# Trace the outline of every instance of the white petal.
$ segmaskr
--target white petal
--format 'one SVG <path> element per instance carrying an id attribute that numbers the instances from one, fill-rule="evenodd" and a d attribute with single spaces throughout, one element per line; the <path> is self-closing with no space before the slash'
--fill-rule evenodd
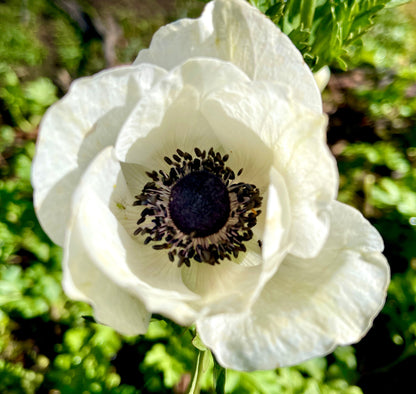
<path id="1" fill-rule="evenodd" d="M 32 181 L 34 188 L 34 203 L 41 225 L 55 243 L 62 245 L 68 216 L 71 197 L 82 174 L 89 163 L 100 150 L 109 145 L 113 145 L 121 126 L 129 112 L 137 102 L 165 72 L 156 66 L 142 65 L 134 67 L 122 67 L 102 72 L 92 77 L 79 79 L 73 83 L 67 95 L 48 110 L 42 121 L 37 146 L 37 150 L 32 169 Z"/>
<path id="2" fill-rule="evenodd" d="M 270 175 L 271 181 L 265 201 L 265 212 L 261 215 L 265 219 L 260 226 L 266 228 L 264 235 L 262 252 L 256 240 L 250 243 L 246 243 L 247 253 L 241 253 L 235 261 L 222 260 L 219 265 L 198 264 L 194 262 L 190 267 L 183 267 L 182 276 L 185 284 L 195 293 L 201 296 L 201 299 L 193 304 L 195 308 L 202 311 L 201 315 L 211 315 L 215 313 L 235 313 L 249 309 L 260 293 L 265 284 L 277 270 L 288 249 L 288 237 L 286 229 L 290 220 L 287 197 L 279 175 L 273 168 Z"/>
<path id="3" fill-rule="evenodd" d="M 118 161 L 114 159 L 113 150 L 109 147 L 102 151 L 91 164 L 83 176 L 74 196 L 72 208 L 71 226 L 68 232 L 70 238 L 77 237 L 89 256 L 89 265 L 98 270 L 122 291 L 127 293 L 143 302 L 149 312 L 156 313 L 162 313 L 180 323 L 187 325 L 191 324 L 196 316 L 195 311 L 186 304 L 189 301 L 198 300 L 199 296 L 191 292 L 182 282 L 180 269 L 170 262 L 167 256 L 161 252 L 144 245 L 127 232 L 121 223 L 126 210 L 122 205 L 130 198 L 128 189 Z M 65 266 L 72 270 L 80 264 L 75 255 L 76 251 L 68 245 L 68 254 Z M 74 286 L 81 292 L 85 292 L 81 283 L 76 282 L 73 276 Z M 93 302 L 98 303 L 101 296 L 98 291 Z"/>
<path id="4" fill-rule="evenodd" d="M 258 217 L 258 223 L 253 230 L 257 230 L 252 241 L 246 243 L 247 253 L 241 253 L 238 258 L 232 261 L 224 260 L 218 265 L 212 266 L 205 264 L 192 263 L 190 268 L 183 266 L 182 275 L 184 282 L 192 291 L 201 296 L 200 300 L 192 304 L 194 308 L 202 311 L 201 316 L 211 315 L 215 313 L 228 313 L 247 310 L 255 301 L 265 284 L 277 270 L 288 249 L 288 236 L 286 229 L 290 220 L 288 203 L 284 185 L 275 169 L 272 168 L 270 176 L 271 182 L 268 190 L 264 197 L 263 213 Z M 262 251 L 257 242 L 259 239 L 263 240 Z"/>
<path id="5" fill-rule="evenodd" d="M 296 364 L 313 357 L 324 355 L 330 352 L 338 345 L 346 345 L 359 341 L 372 325 L 373 320 L 384 304 L 389 278 L 389 269 L 385 258 L 381 253 L 383 246 L 381 238 L 375 229 L 353 208 L 334 202 L 331 219 L 331 233 L 320 255 L 313 259 L 302 259 L 291 256 L 286 258 L 275 275 L 267 284 L 251 312 L 243 314 L 227 314 L 201 320 L 197 324 L 200 336 L 204 343 L 212 349 L 221 365 L 229 368 L 243 370 L 267 369 Z"/>
<path id="6" fill-rule="evenodd" d="M 291 241 L 289 231 L 287 230 L 291 228 L 290 202 L 287 190 L 282 176 L 277 172 L 275 168 L 271 168 L 270 173 L 270 182 L 267 197 L 266 221 L 264 229 L 263 239 L 262 254 L 265 261 L 272 259 L 275 255 L 287 250 Z"/>
<path id="7" fill-rule="evenodd" d="M 250 299 L 250 306 L 257 300 L 266 284 L 276 272 L 292 245 L 292 241 L 290 232 L 291 224 L 290 203 L 285 184 L 280 174 L 272 167 L 269 173 L 269 178 L 270 182 L 267 192 L 264 196 L 263 207 L 266 208 L 264 224 L 260 222 L 263 230 L 262 237 L 262 270 L 257 283 L 256 288 Z"/>
<path id="8" fill-rule="evenodd" d="M 138 106 L 134 109 L 121 130 L 116 146 L 117 157 L 123 161 L 139 164 L 155 169 L 160 167 L 160 161 L 166 154 L 170 156 L 179 148 L 192 153 L 195 146 L 201 149 L 218 148 L 218 140 L 200 110 L 200 102 L 212 91 L 220 88 L 230 81 L 248 81 L 247 76 L 231 64 L 213 59 L 192 59 L 171 72 L 141 100 Z"/>
<path id="9" fill-rule="evenodd" d="M 192 291 L 201 296 L 200 301 L 193 303 L 194 308 L 200 311 L 200 316 L 212 315 L 218 313 L 228 313 L 245 310 L 249 307 L 249 303 L 257 286 L 262 270 L 262 266 L 258 265 L 247 267 L 228 260 L 222 260 L 219 265 L 212 266 L 206 263 L 200 263 L 192 262 L 190 267 L 184 267 L 182 273 L 184 282 Z"/>
<path id="10" fill-rule="evenodd" d="M 336 163 L 327 146 L 325 138 L 326 117 L 311 111 L 295 101 L 293 93 L 289 87 L 277 83 L 250 82 L 246 83 L 230 83 L 222 89 L 212 92 L 202 104 L 203 113 L 212 126 L 222 144 L 235 152 L 231 158 L 236 158 L 247 171 L 244 172 L 251 182 L 261 187 L 267 186 L 267 176 L 271 165 L 275 166 L 284 180 L 291 205 L 292 219 L 291 236 L 293 243 L 291 253 L 303 257 L 312 257 L 318 253 L 326 239 L 329 229 L 329 205 L 337 193 L 338 179 Z"/>
<path id="11" fill-rule="evenodd" d="M 150 178 L 146 175 L 145 171 L 154 170 L 154 168 L 144 167 L 140 165 L 132 163 L 126 163 L 122 162 L 120 163 L 124 178 L 125 182 L 131 196 L 139 195 L 146 183 L 150 182 Z M 163 160 L 162 167 L 155 167 L 158 169 L 165 169 L 166 164 Z M 131 201 L 128 202 L 131 203 Z"/>
<path id="12" fill-rule="evenodd" d="M 151 315 L 140 300 L 115 284 L 94 265 L 87 251 L 87 246 L 80 237 L 79 231 L 71 231 L 68 235 L 65 244 L 63 264 L 63 287 L 67 295 L 72 299 L 87 302 L 93 306 L 95 318 L 97 322 L 108 325 L 124 335 L 134 335 L 146 333 Z"/>
<path id="13" fill-rule="evenodd" d="M 224 86 L 208 95 L 201 104 L 202 111 L 225 150 L 231 152 L 229 162 L 230 167 L 237 171 L 243 167 L 243 174 L 240 179 L 247 183 L 253 183 L 263 191 L 268 185 L 269 181 L 268 177 L 270 168 L 273 162 L 273 144 L 267 139 L 263 138 L 262 131 L 264 127 L 263 123 L 268 106 L 268 101 L 262 89 L 257 88 L 258 83 L 240 81 L 236 82 L 230 80 L 230 84 Z M 270 125 L 270 134 L 277 133 L 278 121 Z"/>
<path id="14" fill-rule="evenodd" d="M 233 0 L 218 0 L 208 4 L 200 18 L 195 20 L 185 19 L 163 27 L 154 36 L 149 49 L 141 51 L 134 64 L 148 62 L 170 69 L 193 57 L 205 56 L 217 58 L 231 62 L 240 68 L 253 80 L 277 81 L 292 86 L 297 100 L 314 111 L 321 112 L 322 108 L 320 94 L 310 70 L 304 62 L 300 53 L 287 37 L 264 15 L 245 1 Z"/>
<path id="15" fill-rule="evenodd" d="M 326 143 L 326 118 L 316 116 L 310 112 L 305 112 L 291 126 L 278 142 L 274 149 L 275 159 L 274 164 L 285 181 L 292 209 L 292 227 L 291 234 L 293 245 L 290 253 L 300 257 L 308 258 L 316 256 L 321 249 L 327 237 L 330 227 L 330 202 L 336 198 L 338 187 L 338 174 L 336 162 Z"/>
<path id="16" fill-rule="evenodd" d="M 217 57 L 211 55 L 216 53 L 215 43 L 213 37 L 212 14 L 212 9 L 215 4 L 211 2 L 207 5 L 201 18 L 197 19 L 182 19 L 161 27 L 153 36 L 149 49 L 145 49 L 139 52 L 134 64 L 151 63 L 169 70 L 173 69 L 190 58 L 201 57 Z"/>

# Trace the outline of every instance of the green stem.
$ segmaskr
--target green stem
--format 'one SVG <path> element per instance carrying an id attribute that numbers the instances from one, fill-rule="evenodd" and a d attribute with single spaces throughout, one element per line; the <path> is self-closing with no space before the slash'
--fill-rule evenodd
<path id="1" fill-rule="evenodd" d="M 313 19 L 315 12 L 316 4 L 316 0 L 302 0 L 301 5 L 301 23 L 303 24 L 303 28 L 305 29 L 309 29 L 312 27 Z"/>
<path id="2" fill-rule="evenodd" d="M 225 394 L 226 373 L 226 369 L 221 366 L 216 360 L 213 356 L 214 364 L 213 376 L 214 380 L 214 392 L 217 394 Z"/>
<path id="3" fill-rule="evenodd" d="M 206 357 L 206 353 L 209 353 L 206 351 L 200 351 L 199 349 L 198 353 L 195 366 L 193 371 L 191 383 L 189 388 L 187 392 L 187 394 L 198 394 L 200 391 L 200 380 L 203 373 L 204 358 Z"/>

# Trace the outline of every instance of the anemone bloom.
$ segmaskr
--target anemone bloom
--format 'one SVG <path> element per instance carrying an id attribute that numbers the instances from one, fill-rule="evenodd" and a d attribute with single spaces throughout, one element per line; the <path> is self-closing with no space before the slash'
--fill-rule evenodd
<path id="1" fill-rule="evenodd" d="M 322 114 L 321 97 L 313 77 L 298 51 L 270 20 L 242 0 L 217 0 L 208 4 L 199 20 L 184 19 L 161 28 L 155 35 L 149 49 L 141 51 L 133 65 L 116 68 L 74 82 L 66 96 L 50 108 L 42 122 L 33 169 L 35 207 L 42 226 L 53 241 L 64 247 L 63 286 L 69 297 L 92 304 L 97 320 L 127 335 L 145 333 L 152 313 L 162 314 L 183 325 L 196 324 L 199 335 L 224 367 L 243 370 L 266 369 L 295 364 L 311 357 L 326 354 L 336 346 L 360 340 L 384 303 L 389 275 L 381 237 L 358 211 L 336 201 L 338 178 L 336 164 L 325 142 L 326 117 Z"/>

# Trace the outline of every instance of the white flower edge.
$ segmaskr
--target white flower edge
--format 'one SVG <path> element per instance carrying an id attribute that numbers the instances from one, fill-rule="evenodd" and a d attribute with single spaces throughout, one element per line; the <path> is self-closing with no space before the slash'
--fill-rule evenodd
<path id="1" fill-rule="evenodd" d="M 177 66 L 190 58 L 197 57 L 213 57 L 233 63 L 248 75 L 251 80 L 258 80 L 273 81 L 292 86 L 298 101 L 311 110 L 322 113 L 322 106 L 320 93 L 310 70 L 303 60 L 302 56 L 287 36 L 283 34 L 269 18 L 243 0 L 217 0 L 209 3 L 199 19 L 183 19 L 163 27 L 156 32 L 152 39 L 150 47 L 140 52 L 134 64 L 151 63 L 169 70 Z"/>
<path id="2" fill-rule="evenodd" d="M 379 234 L 363 216 L 355 209 L 334 201 L 331 217 L 331 230 L 327 241 L 319 255 L 312 259 L 302 259 L 288 255 L 273 278 L 268 282 L 251 310 L 245 313 L 225 314 L 197 321 L 197 329 L 202 340 L 214 353 L 219 363 L 228 368 L 247 371 L 276 368 L 282 366 L 295 365 L 313 357 L 325 355 L 333 351 L 336 346 L 351 344 L 360 340 L 370 328 L 375 317 L 383 307 L 390 278 L 389 267 L 385 258 L 382 254 L 383 243 Z"/>

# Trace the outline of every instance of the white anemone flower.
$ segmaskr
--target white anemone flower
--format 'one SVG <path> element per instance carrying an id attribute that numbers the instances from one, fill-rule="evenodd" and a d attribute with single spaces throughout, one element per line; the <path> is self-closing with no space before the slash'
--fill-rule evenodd
<path id="1" fill-rule="evenodd" d="M 34 202 L 39 221 L 52 240 L 63 247 L 63 287 L 69 297 L 92 304 L 96 319 L 125 335 L 145 334 L 152 313 L 161 314 L 184 326 L 195 324 L 200 337 L 224 367 L 241 370 L 269 369 L 292 364 L 331 352 L 338 345 L 355 343 L 367 332 L 384 303 L 390 275 L 380 235 L 357 210 L 336 201 L 338 178 L 336 164 L 325 141 L 326 117 L 322 114 L 321 97 L 312 74 L 292 43 L 268 18 L 242 0 L 216 0 L 207 5 L 200 19 L 184 19 L 161 28 L 153 38 L 149 49 L 141 51 L 133 65 L 108 70 L 74 82 L 66 96 L 48 110 L 42 122 L 33 169 Z"/>

